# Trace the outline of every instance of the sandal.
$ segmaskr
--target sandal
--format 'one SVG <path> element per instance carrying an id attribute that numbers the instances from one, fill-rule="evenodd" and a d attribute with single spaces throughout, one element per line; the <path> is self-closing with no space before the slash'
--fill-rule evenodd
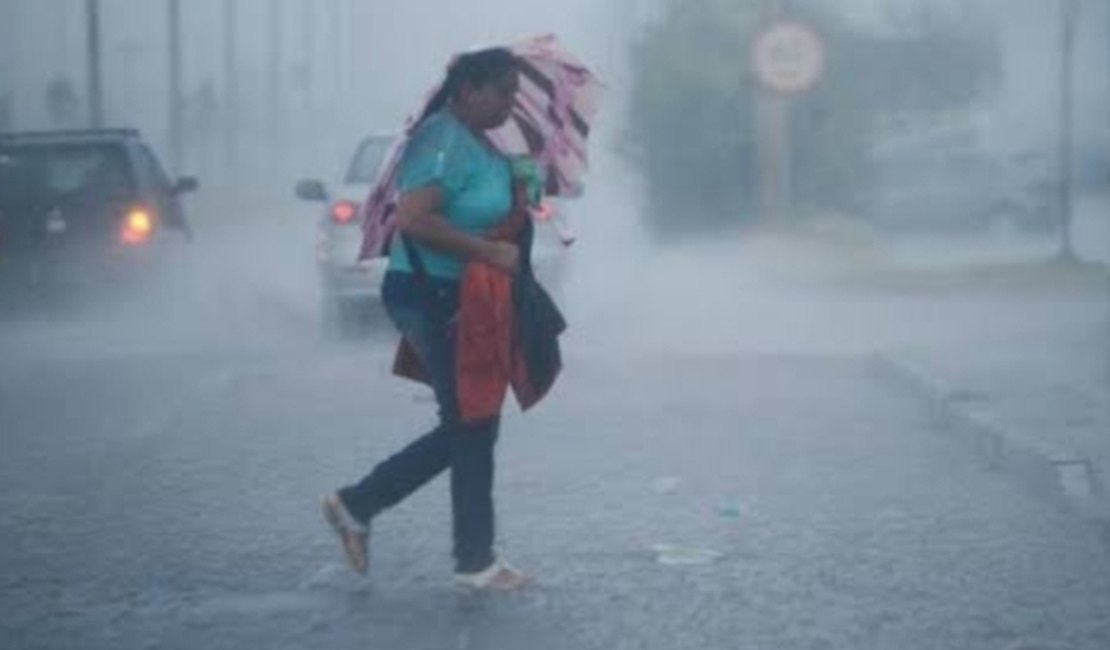
<path id="1" fill-rule="evenodd" d="M 455 573 L 454 578 L 458 586 L 478 591 L 515 591 L 533 583 L 532 578 L 501 560 L 497 560 L 486 569 L 480 572 L 472 573 Z"/>
<path id="2" fill-rule="evenodd" d="M 333 493 L 323 497 L 321 505 L 324 517 L 332 529 L 339 538 L 345 556 L 352 569 L 361 574 L 366 574 L 368 570 L 369 553 L 368 549 L 369 527 L 356 521 L 346 508 L 337 494 Z"/>

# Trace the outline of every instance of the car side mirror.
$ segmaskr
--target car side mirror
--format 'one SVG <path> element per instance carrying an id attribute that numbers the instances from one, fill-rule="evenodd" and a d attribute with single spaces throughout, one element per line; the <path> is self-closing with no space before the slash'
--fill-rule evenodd
<path id="1" fill-rule="evenodd" d="M 198 180 L 194 177 L 180 177 L 172 188 L 173 194 L 180 194 L 192 192 L 197 190 L 199 186 Z"/>
<path id="2" fill-rule="evenodd" d="M 298 181 L 295 187 L 295 193 L 298 198 L 306 201 L 327 202 L 327 193 L 325 185 L 320 180 L 310 179 Z"/>

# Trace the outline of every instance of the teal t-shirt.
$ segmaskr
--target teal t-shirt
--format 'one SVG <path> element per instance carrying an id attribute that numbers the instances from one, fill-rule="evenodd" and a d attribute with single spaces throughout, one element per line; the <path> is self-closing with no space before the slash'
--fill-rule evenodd
<path id="1" fill-rule="evenodd" d="M 401 193 L 437 184 L 444 196 L 443 216 L 457 228 L 474 236 L 484 236 L 506 218 L 512 206 L 511 171 L 508 160 L 486 146 L 447 108 L 431 115 L 419 126 L 407 145 L 400 164 L 398 180 Z M 411 239 L 428 273 L 436 277 L 454 279 L 460 277 L 465 261 L 457 257 L 429 247 Z M 412 266 L 404 247 L 398 239 L 391 248 L 389 269 L 412 273 Z"/>

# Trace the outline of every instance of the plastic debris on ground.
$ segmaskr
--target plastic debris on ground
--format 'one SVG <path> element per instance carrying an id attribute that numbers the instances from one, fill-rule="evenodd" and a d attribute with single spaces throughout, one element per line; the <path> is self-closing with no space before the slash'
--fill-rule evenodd
<path id="1" fill-rule="evenodd" d="M 658 544 L 651 548 L 656 555 L 656 559 L 659 564 L 671 566 L 680 566 L 703 565 L 713 563 L 722 557 L 723 553 L 711 549 L 663 544 Z"/>

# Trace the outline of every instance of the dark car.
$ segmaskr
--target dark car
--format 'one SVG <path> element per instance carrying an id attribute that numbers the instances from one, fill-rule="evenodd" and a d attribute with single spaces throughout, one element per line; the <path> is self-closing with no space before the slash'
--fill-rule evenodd
<path id="1" fill-rule="evenodd" d="M 322 294 L 322 323 L 329 330 L 341 325 L 352 316 L 378 303 L 380 281 L 387 262 L 383 259 L 358 261 L 362 238 L 360 216 L 362 203 L 368 196 L 385 158 L 396 137 L 392 135 L 372 135 L 363 139 L 357 146 L 339 181 L 330 186 L 317 179 L 303 180 L 296 185 L 296 194 L 300 199 L 322 203 L 322 209 L 317 214 L 316 260 Z"/>
<path id="2" fill-rule="evenodd" d="M 178 195 L 198 187 L 195 178 L 169 179 L 152 150 L 136 130 L 119 129 L 0 134 L 0 289 L 10 292 L 33 287 L 94 284 L 101 280 L 114 281 L 142 273 L 145 266 L 156 262 L 164 248 L 189 240 L 190 233 Z"/>

